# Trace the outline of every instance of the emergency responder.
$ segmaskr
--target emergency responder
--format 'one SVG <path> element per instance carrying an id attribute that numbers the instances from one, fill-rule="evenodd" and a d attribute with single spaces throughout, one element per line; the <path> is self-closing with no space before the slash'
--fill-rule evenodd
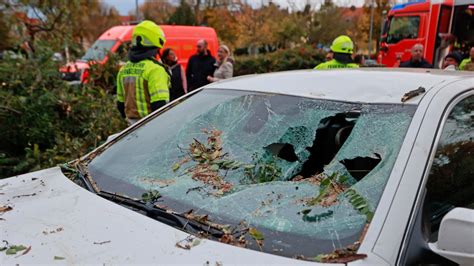
<path id="1" fill-rule="evenodd" d="M 165 105 L 170 100 L 170 74 L 168 68 L 155 58 L 166 41 L 163 30 L 153 22 L 145 20 L 135 27 L 132 34 L 132 46 L 128 55 L 129 60 L 120 70 L 117 77 L 117 106 L 122 116 L 127 118 L 127 120 L 130 125 L 154 111 Z"/>
<path id="2" fill-rule="evenodd" d="M 471 47 L 469 57 L 463 60 L 460 65 L 459 68 L 460 70 L 473 71 L 474 71 L 474 47 Z"/>
<path id="3" fill-rule="evenodd" d="M 327 69 L 348 68 L 358 68 L 359 66 L 353 62 L 352 56 L 354 47 L 353 41 L 349 37 L 345 35 L 341 35 L 334 40 L 330 48 L 334 55 L 332 60 L 318 64 L 314 69 Z"/>

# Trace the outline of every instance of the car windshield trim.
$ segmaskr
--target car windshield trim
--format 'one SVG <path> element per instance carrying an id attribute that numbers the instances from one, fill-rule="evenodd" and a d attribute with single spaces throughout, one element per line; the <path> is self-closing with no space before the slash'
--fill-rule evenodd
<path id="1" fill-rule="evenodd" d="M 223 131 L 239 123 L 244 119 L 228 112 L 238 107 L 254 113 L 261 122 L 260 129 L 248 128 L 247 131 L 262 130 L 279 131 L 269 143 L 259 141 L 262 150 L 257 150 L 261 157 L 269 156 L 279 163 L 284 179 L 246 185 L 237 189 L 236 195 L 242 191 L 249 191 L 241 193 L 259 193 L 255 191 L 267 191 L 271 197 L 270 201 L 276 202 L 284 198 L 286 206 L 294 206 L 295 212 L 306 224 L 317 224 L 336 215 L 338 207 L 356 210 L 347 215 L 367 219 L 369 223 L 396 158 L 416 107 L 412 105 L 390 104 L 374 104 L 343 102 L 334 100 L 325 100 L 271 93 L 254 92 L 243 90 L 236 90 L 208 88 L 200 91 L 175 103 L 173 108 L 166 108 L 149 117 L 145 122 L 137 126 L 102 148 L 84 158 L 83 162 L 87 165 L 89 172 L 99 188 L 103 190 L 124 195 L 131 198 L 139 198 L 146 193 L 153 193 L 154 189 L 142 187 L 144 183 L 131 182 L 129 178 L 122 179 L 112 172 L 98 172 L 98 165 L 105 165 L 109 168 L 119 167 L 120 161 L 116 156 L 109 157 L 116 148 L 143 137 L 146 131 L 157 125 L 156 120 L 164 119 L 172 113 L 182 109 L 189 114 L 185 109 L 189 102 L 206 100 L 206 97 L 217 97 L 214 105 L 204 110 L 196 110 L 197 114 L 192 114 L 190 120 L 188 128 L 183 130 L 192 130 L 193 124 L 200 125 L 209 119 L 218 119 L 213 122 Z M 180 188 L 182 184 L 172 183 L 167 184 L 157 179 L 156 188 L 160 196 L 157 204 L 164 206 L 169 210 L 183 215 L 191 211 L 191 215 L 184 217 L 194 220 L 201 220 L 205 217 L 204 221 L 224 227 L 231 231 L 247 232 L 238 239 L 230 235 L 223 239 L 215 239 L 230 244 L 247 246 L 248 248 L 290 257 L 326 254 L 332 252 L 334 240 L 340 243 L 339 248 L 347 248 L 349 243 L 359 243 L 359 238 L 367 223 L 358 221 L 352 233 L 345 233 L 336 226 L 332 229 L 336 235 L 328 236 L 321 233 L 317 238 L 306 231 L 296 231 L 286 228 L 284 223 L 279 226 L 261 224 L 265 219 L 247 221 L 228 215 L 218 208 L 195 205 L 191 202 L 187 202 L 173 196 L 173 189 L 186 189 L 181 192 L 182 197 L 195 196 L 202 192 L 203 197 L 217 197 L 211 199 L 212 204 L 220 204 L 218 198 L 222 196 L 211 190 L 202 189 L 203 183 L 192 179 L 189 174 L 181 173 L 179 178 L 183 178 L 194 184 Z M 336 152 L 324 168 L 320 168 L 322 175 L 312 176 L 305 172 L 303 162 L 299 167 L 303 169 L 296 171 L 294 165 L 299 164 L 291 156 L 308 159 L 311 154 L 305 151 L 318 135 L 317 130 L 323 123 L 333 123 L 339 120 L 347 124 L 348 135 L 350 140 L 344 139 L 339 145 L 343 147 L 352 145 L 352 148 L 341 149 L 340 153 Z M 201 128 L 191 135 L 183 135 L 175 132 L 176 141 L 186 139 L 187 144 L 170 146 L 161 150 L 162 154 L 158 156 L 165 160 L 171 154 L 179 151 L 171 151 L 169 147 L 182 150 L 192 143 L 207 146 L 205 140 L 214 134 L 222 134 L 223 150 L 227 153 L 250 158 L 248 152 L 241 153 L 238 147 L 243 145 L 232 144 L 232 132 L 217 133 L 211 130 L 201 132 Z M 387 134 L 391 138 L 395 137 L 396 142 L 395 146 L 388 149 L 379 148 L 373 143 L 369 145 L 375 149 L 360 153 L 353 151 L 359 149 L 365 150 L 363 146 L 357 148 L 359 135 L 371 133 L 363 128 L 375 125 L 386 128 L 382 130 L 378 130 L 379 134 Z M 336 198 L 327 207 L 315 208 L 320 203 L 321 198 L 315 190 L 319 190 L 320 195 L 326 193 L 321 188 L 321 183 L 331 187 L 329 191 L 341 189 Z M 362 185 L 356 186 L 367 175 L 376 181 L 375 172 L 384 176 L 381 180 L 377 181 L 377 193 L 373 194 L 370 190 L 358 190 Z M 159 167 L 152 171 L 156 173 L 160 172 L 177 173 L 185 167 L 183 162 L 179 166 L 171 165 L 163 167 L 159 166 L 160 161 L 156 161 L 151 167 Z M 252 168 L 249 163 L 242 160 L 241 165 L 213 166 L 219 169 L 226 169 L 239 168 L 243 171 L 244 167 Z M 345 185 L 340 186 L 339 182 L 343 179 L 342 172 L 349 175 L 349 180 L 350 188 Z M 265 199 L 260 200 L 255 199 L 254 211 L 258 212 L 263 206 Z M 362 169 L 357 169 L 354 165 L 361 162 L 372 165 L 370 170 Z M 309 132 L 316 132 L 315 138 L 308 135 L 299 141 L 291 140 L 296 136 L 304 135 Z M 258 118 L 258 112 L 265 109 L 271 117 Z M 303 205 L 288 201 L 285 195 L 291 195 Z M 318 247 L 294 244 L 302 242 L 318 243 Z M 268 128 L 268 123 L 284 123 L 276 128 Z M 266 245 L 260 245 L 259 234 L 264 235 Z M 155 159 L 137 154 L 134 158 L 142 157 L 144 161 Z M 290 171 L 298 172 L 306 177 L 300 179 Z M 218 118 L 224 116 L 218 114 L 224 110 L 230 118 Z M 237 126 L 234 130 L 244 130 L 246 127 Z M 298 142 L 305 142 L 307 146 L 298 146 Z M 289 247 L 285 248 L 280 243 L 285 244 L 292 243 Z M 249 115 L 245 115 L 245 119 L 256 119 Z M 285 149 L 293 151 L 283 155 Z M 400 127 L 392 126 L 398 123 L 403 123 Z M 289 118 L 295 118 L 293 121 L 285 122 Z M 216 191 L 225 195 L 227 191 Z M 198 105 L 208 106 L 208 104 L 199 103 Z M 374 140 L 381 138 L 373 135 Z M 169 134 L 162 130 L 157 130 L 165 134 Z M 354 223 L 358 218 L 347 223 Z M 349 133 L 355 128 L 355 133 Z M 233 204 L 231 199 L 227 204 Z M 255 238 L 255 231 L 259 232 Z M 177 167 L 174 171 L 168 170 Z M 395 135 L 390 135 L 393 130 Z M 326 202 L 326 197 L 321 197 Z M 331 208 L 332 204 L 337 209 Z M 236 182 L 234 186 L 240 186 Z M 292 223 L 296 222 L 293 217 Z M 295 214 L 284 214 L 292 216 Z"/>

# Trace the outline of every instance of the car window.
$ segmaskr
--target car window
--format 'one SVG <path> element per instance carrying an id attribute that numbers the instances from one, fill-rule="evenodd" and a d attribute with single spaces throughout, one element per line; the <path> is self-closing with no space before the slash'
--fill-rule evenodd
<path id="1" fill-rule="evenodd" d="M 382 104 L 367 104 L 322 100 L 291 96 L 231 90 L 206 89 L 193 95 L 181 103 L 156 117 L 124 137 L 97 156 L 88 165 L 88 171 L 100 189 L 139 199 L 144 191 L 157 190 L 161 196 L 158 204 L 176 212 L 203 215 L 214 224 L 228 225 L 235 229 L 244 226 L 255 228 L 264 236 L 264 244 L 236 244 L 270 253 L 291 257 L 299 256 L 312 257 L 348 247 L 358 242 L 377 206 L 398 154 L 415 109 L 414 105 Z M 227 237 L 218 241 L 229 243 Z"/>
<path id="2" fill-rule="evenodd" d="M 103 60 L 112 47 L 116 44 L 116 40 L 97 40 L 87 51 L 85 55 L 82 58 L 82 60 L 89 61 L 99 61 Z"/>
<path id="3" fill-rule="evenodd" d="M 398 17 L 392 17 L 390 22 L 389 29 L 387 37 L 387 43 L 397 43 L 404 39 L 416 39 L 418 36 L 420 17 L 418 16 L 402 16 Z"/>
<path id="4" fill-rule="evenodd" d="M 425 228 L 429 228 L 430 242 L 436 241 L 440 222 L 444 215 L 452 209 L 456 207 L 474 208 L 474 110 L 474 96 L 470 96 L 457 104 L 453 109 L 449 115 L 444 126 L 435 155 L 428 179 L 427 188 L 427 196 L 425 202 L 425 207 L 428 214 L 429 212 L 429 219 Z"/>

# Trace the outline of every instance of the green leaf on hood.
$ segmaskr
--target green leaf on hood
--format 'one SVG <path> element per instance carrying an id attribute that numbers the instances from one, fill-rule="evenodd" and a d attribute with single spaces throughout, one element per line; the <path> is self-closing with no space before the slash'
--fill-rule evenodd
<path id="1" fill-rule="evenodd" d="M 249 231 L 249 235 L 256 240 L 263 240 L 264 238 L 263 234 L 260 232 L 255 228 L 250 228 Z"/>

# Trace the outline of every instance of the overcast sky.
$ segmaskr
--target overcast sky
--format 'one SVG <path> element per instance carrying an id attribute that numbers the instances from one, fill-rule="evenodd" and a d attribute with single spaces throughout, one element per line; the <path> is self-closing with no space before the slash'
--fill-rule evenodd
<path id="1" fill-rule="evenodd" d="M 102 0 L 110 6 L 114 6 L 120 13 L 122 15 L 127 15 L 131 11 L 135 11 L 135 0 Z M 288 1 L 296 4 L 301 9 L 307 1 L 306 0 L 273 0 L 273 2 L 278 4 L 283 7 L 288 7 Z M 336 3 L 341 5 L 348 6 L 354 5 L 357 6 L 361 6 L 365 0 L 335 0 Z M 248 3 L 257 6 L 261 4 L 262 0 L 252 0 L 247 0 Z M 323 0 L 310 0 L 315 3 L 319 3 L 323 2 Z M 144 2 L 144 0 L 138 0 L 139 4 Z M 263 0 L 264 3 L 270 0 Z"/>

